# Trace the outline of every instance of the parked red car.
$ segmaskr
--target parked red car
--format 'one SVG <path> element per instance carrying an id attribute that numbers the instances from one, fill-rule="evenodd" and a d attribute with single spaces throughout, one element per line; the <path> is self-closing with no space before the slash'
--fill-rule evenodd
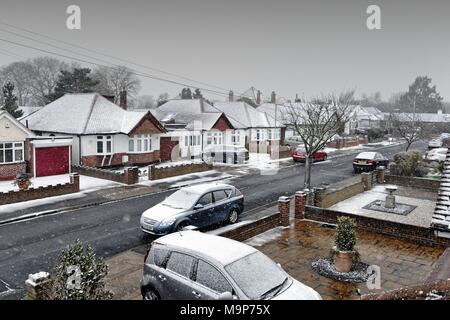
<path id="1" fill-rule="evenodd" d="M 305 150 L 300 148 L 294 148 L 291 152 L 292 159 L 296 162 L 305 162 L 306 160 Z M 323 150 L 321 150 L 313 154 L 313 161 L 326 161 L 327 159 L 327 153 Z"/>

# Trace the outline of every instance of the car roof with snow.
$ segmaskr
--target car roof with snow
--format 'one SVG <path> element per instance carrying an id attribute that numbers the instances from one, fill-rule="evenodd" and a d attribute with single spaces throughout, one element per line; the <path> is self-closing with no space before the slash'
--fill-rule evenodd
<path id="1" fill-rule="evenodd" d="M 205 184 L 201 184 L 185 187 L 181 189 L 181 190 L 199 194 L 204 193 L 210 191 L 220 190 L 234 188 L 232 185 L 221 183 L 203 183 Z"/>
<path id="2" fill-rule="evenodd" d="M 356 158 L 363 159 L 374 159 L 374 158 L 378 152 L 361 152 L 363 153 L 359 153 L 356 157 Z"/>
<path id="3" fill-rule="evenodd" d="M 199 231 L 182 231 L 173 233 L 155 240 L 155 243 L 172 247 L 181 251 L 189 251 L 203 257 L 215 260 L 224 266 L 257 251 L 256 249 L 250 246 L 234 240 L 219 236 L 203 233 Z"/>

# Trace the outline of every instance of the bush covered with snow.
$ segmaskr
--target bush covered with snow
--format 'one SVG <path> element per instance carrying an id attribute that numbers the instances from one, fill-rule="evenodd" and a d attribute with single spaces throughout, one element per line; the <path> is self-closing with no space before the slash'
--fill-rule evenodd
<path id="1" fill-rule="evenodd" d="M 90 245 L 84 246 L 78 239 L 73 245 L 61 251 L 58 261 L 50 274 L 50 282 L 46 289 L 47 293 L 44 295 L 52 300 L 99 300 L 112 299 L 113 294 L 109 291 L 105 289 L 105 280 L 108 270 L 107 265 L 98 257 L 94 253 L 93 249 Z"/>
<path id="2" fill-rule="evenodd" d="M 401 152 L 394 155 L 394 159 L 396 170 L 395 174 L 402 176 L 409 176 L 422 177 L 427 175 L 428 169 L 424 166 L 421 152 L 417 151 L 410 151 L 406 152 Z"/>

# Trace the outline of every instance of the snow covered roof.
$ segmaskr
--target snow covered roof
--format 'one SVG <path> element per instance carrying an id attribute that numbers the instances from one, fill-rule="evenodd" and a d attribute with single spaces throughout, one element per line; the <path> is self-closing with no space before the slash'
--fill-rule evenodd
<path id="1" fill-rule="evenodd" d="M 160 238 L 154 241 L 160 244 L 178 248 L 182 250 L 188 250 L 196 253 L 202 256 L 214 259 L 223 265 L 227 265 L 248 255 L 257 251 L 256 249 L 252 247 L 237 241 L 222 237 L 203 233 L 198 231 L 183 231 L 181 232 L 177 232 Z"/>
<path id="2" fill-rule="evenodd" d="M 256 109 L 250 105 L 244 102 L 215 102 L 213 107 L 224 113 L 230 121 L 235 128 L 261 128 L 274 127 L 275 123 L 274 119 L 262 110 Z M 279 122 L 277 126 L 281 126 Z"/>
<path id="3" fill-rule="evenodd" d="M 42 106 L 20 106 L 19 105 L 18 110 L 22 111 L 22 117 L 19 118 L 19 120 L 20 120 L 25 117 L 43 108 Z"/>
<path id="4" fill-rule="evenodd" d="M 419 121 L 426 123 L 446 123 L 450 122 L 450 114 L 438 113 L 415 113 L 415 118 Z M 412 118 L 413 120 L 414 114 L 412 113 L 395 113 L 395 114 L 399 119 L 401 121 L 411 121 Z M 392 115 L 389 113 L 384 113 L 386 119 L 390 117 Z"/>
<path id="5" fill-rule="evenodd" d="M 38 131 L 73 134 L 95 134 L 118 133 L 128 134 L 148 113 L 152 114 L 148 111 L 135 111 L 125 110 L 97 93 L 87 93 L 85 94 L 67 94 L 33 113 L 21 119 L 22 123 L 28 123 L 28 126 L 31 130 Z"/>
<path id="6" fill-rule="evenodd" d="M 181 127 L 190 130 L 210 130 L 217 122 L 224 113 L 201 99 L 180 99 L 178 100 L 171 100 L 152 111 L 156 118 L 165 124 L 167 128 L 174 127 Z"/>

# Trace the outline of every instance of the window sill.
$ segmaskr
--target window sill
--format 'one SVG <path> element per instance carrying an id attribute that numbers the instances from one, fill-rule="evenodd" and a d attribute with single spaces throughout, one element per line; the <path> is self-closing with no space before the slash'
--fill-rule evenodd
<path id="1" fill-rule="evenodd" d="M 0 166 L 3 165 L 13 165 L 20 164 L 24 164 L 27 162 L 23 161 L 20 161 L 16 162 L 11 162 L 3 163 L 5 162 L 0 162 Z"/>
<path id="2" fill-rule="evenodd" d="M 129 155 L 137 154 L 137 155 L 141 154 L 145 154 L 154 152 L 156 150 L 150 150 L 148 151 L 135 151 L 132 152 L 130 151 L 126 153 Z"/>

